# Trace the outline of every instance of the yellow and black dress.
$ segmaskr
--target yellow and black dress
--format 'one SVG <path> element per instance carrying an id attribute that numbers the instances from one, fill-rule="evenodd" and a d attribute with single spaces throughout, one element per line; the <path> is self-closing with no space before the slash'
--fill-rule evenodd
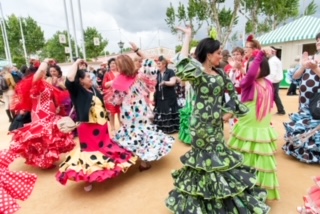
<path id="1" fill-rule="evenodd" d="M 66 184 L 67 180 L 91 182 L 100 182 L 118 176 L 121 172 L 125 172 L 132 164 L 134 164 L 137 158 L 130 152 L 124 149 L 110 139 L 108 130 L 107 119 L 107 114 L 102 101 L 97 95 L 91 93 L 92 99 L 91 106 L 89 112 L 89 122 L 81 122 L 81 125 L 78 127 L 79 143 L 75 149 L 71 151 L 64 162 L 60 165 L 59 170 L 56 176 L 57 180 L 62 184 Z"/>

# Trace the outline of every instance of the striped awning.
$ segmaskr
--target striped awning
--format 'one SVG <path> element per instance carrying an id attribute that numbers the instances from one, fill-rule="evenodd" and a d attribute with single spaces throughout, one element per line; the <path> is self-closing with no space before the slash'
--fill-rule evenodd
<path id="1" fill-rule="evenodd" d="M 304 16 L 300 18 L 276 29 L 257 38 L 258 41 L 263 45 L 267 45 L 287 42 L 294 41 L 299 41 L 304 40 L 315 39 L 316 35 L 320 32 L 320 19 L 315 17 L 309 16 Z"/>

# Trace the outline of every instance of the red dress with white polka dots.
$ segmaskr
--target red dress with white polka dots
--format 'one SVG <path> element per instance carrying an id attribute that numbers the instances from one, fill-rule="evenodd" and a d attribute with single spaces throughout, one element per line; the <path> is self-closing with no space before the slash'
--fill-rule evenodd
<path id="1" fill-rule="evenodd" d="M 56 90 L 53 86 L 43 81 L 39 81 L 33 85 L 30 94 L 32 101 L 32 107 L 31 112 L 32 122 L 19 129 L 12 132 L 14 134 L 10 149 L 10 150 L 26 159 L 26 164 L 46 169 L 53 167 L 55 162 L 59 160 L 59 154 L 71 151 L 75 145 L 72 134 L 61 133 L 57 126 L 57 122 L 61 117 L 57 113 L 58 100 Z"/>
<path id="2" fill-rule="evenodd" d="M 18 156 L 18 155 L 12 153 L 5 150 L 1 150 L 0 153 L 0 214 L 12 214 L 21 208 L 15 200 L 20 200 L 25 201 L 30 195 L 34 187 L 37 177 L 35 174 L 24 172 L 18 172 L 8 171 L 9 164 L 13 162 Z"/>

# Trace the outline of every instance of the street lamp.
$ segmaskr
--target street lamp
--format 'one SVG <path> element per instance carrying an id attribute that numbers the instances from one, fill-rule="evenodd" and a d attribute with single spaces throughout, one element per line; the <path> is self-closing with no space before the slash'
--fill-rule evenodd
<path id="1" fill-rule="evenodd" d="M 124 41 L 123 43 L 120 39 L 120 43 L 119 41 L 118 43 L 120 50 L 121 55 L 122 53 L 122 52 L 124 45 Z"/>

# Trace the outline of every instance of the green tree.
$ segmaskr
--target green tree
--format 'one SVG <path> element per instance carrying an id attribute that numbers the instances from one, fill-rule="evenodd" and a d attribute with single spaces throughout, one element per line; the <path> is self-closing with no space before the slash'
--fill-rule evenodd
<path id="1" fill-rule="evenodd" d="M 315 14 L 316 14 L 317 10 L 317 6 L 318 7 L 316 3 L 315 4 L 314 0 L 311 1 L 313 2 L 310 2 L 304 11 L 303 15 L 307 16 L 311 16 Z"/>
<path id="2" fill-rule="evenodd" d="M 65 53 L 65 47 L 68 47 L 68 43 L 66 44 L 64 44 L 60 43 L 59 39 L 59 35 L 63 33 L 66 37 L 67 39 L 67 32 L 65 31 L 57 31 L 46 43 L 41 53 L 41 57 L 44 58 L 53 58 L 59 62 L 64 62 L 68 61 L 69 57 L 69 53 Z M 73 55 L 74 57 L 75 55 L 74 45 L 74 41 L 72 38 L 71 40 Z"/>
<path id="3" fill-rule="evenodd" d="M 190 49 L 193 47 L 197 47 L 197 46 L 199 43 L 200 42 L 196 40 L 192 40 L 190 44 Z M 177 53 L 181 51 L 182 47 L 182 45 L 177 45 L 175 48 L 175 52 Z"/>
<path id="4" fill-rule="evenodd" d="M 274 0 L 242 0 L 242 6 L 240 12 L 247 18 L 246 29 L 246 33 L 260 34 L 267 32 L 276 28 L 290 18 L 293 18 L 299 16 L 299 0 L 280 0 L 282 1 Z"/>
<path id="5" fill-rule="evenodd" d="M 20 29 L 19 18 L 21 19 L 23 32 L 24 32 L 26 51 L 27 49 L 27 55 L 35 54 L 43 48 L 45 43 L 44 34 L 41 28 L 33 18 L 29 17 L 25 18 L 14 16 L 16 15 L 11 15 L 5 20 L 5 24 L 7 32 L 10 50 L 12 56 L 13 62 L 17 64 L 17 66 L 22 66 L 20 65 L 25 64 L 24 53 L 22 45 L 22 38 Z M 5 57 L 4 44 L 3 39 L 0 39 L 0 57 Z M 0 31 L 2 36 L 1 29 Z"/>
<path id="6" fill-rule="evenodd" d="M 174 6 L 170 2 L 170 6 L 167 8 L 166 13 L 166 18 L 165 20 L 167 24 L 170 28 L 172 32 L 176 34 L 177 32 L 175 28 L 176 25 L 178 25 L 182 24 L 187 25 L 187 24 L 191 26 L 193 30 L 193 35 L 195 35 L 202 26 L 207 19 L 208 15 L 207 2 L 202 0 L 188 0 L 188 5 L 186 6 L 180 2 L 177 8 L 172 7 Z"/>
<path id="7" fill-rule="evenodd" d="M 95 27 L 89 27 L 85 30 L 84 34 L 85 38 L 85 45 L 87 58 L 91 58 L 94 59 L 96 58 L 103 53 L 104 50 L 108 43 L 108 42 L 105 38 L 104 40 L 102 36 Z M 94 43 L 94 38 L 99 38 L 100 43 L 101 44 L 96 46 Z"/>
<path id="8" fill-rule="evenodd" d="M 165 20 L 167 24 L 171 29 L 174 34 L 175 32 L 174 26 L 181 24 L 190 25 L 193 30 L 194 36 L 202 26 L 206 22 L 208 26 L 214 26 L 218 33 L 218 38 L 222 44 L 224 46 L 228 39 L 234 26 L 237 22 L 238 18 L 237 14 L 240 7 L 241 0 L 233 0 L 233 8 L 221 8 L 221 6 L 226 0 L 189 0 L 187 7 L 179 1 L 179 6 L 175 9 L 171 3 L 167 9 L 166 14 L 167 18 Z"/>

